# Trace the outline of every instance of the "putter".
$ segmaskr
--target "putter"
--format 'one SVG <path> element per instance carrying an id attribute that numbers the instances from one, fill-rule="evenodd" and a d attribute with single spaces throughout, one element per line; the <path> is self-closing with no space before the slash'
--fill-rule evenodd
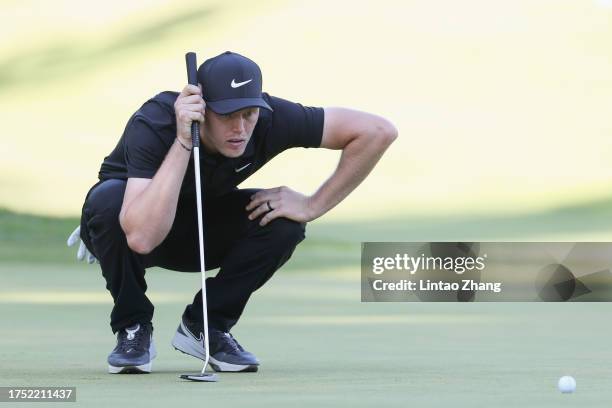
<path id="1" fill-rule="evenodd" d="M 199 241 L 199 252 L 201 275 L 201 289 L 203 309 L 203 319 L 205 359 L 201 373 L 197 374 L 184 374 L 179 377 L 183 379 L 202 382 L 216 382 L 218 378 L 217 374 L 205 372 L 210 357 L 209 350 L 209 346 L 206 287 L 204 248 L 203 221 L 202 196 L 200 174 L 199 145 L 200 147 L 199 126 L 198 122 L 194 121 L 191 126 L 194 165 L 198 223 Z M 192 85 L 198 85 L 197 79 L 196 54 L 192 52 L 185 54 L 188 79 L 188 83 Z"/>

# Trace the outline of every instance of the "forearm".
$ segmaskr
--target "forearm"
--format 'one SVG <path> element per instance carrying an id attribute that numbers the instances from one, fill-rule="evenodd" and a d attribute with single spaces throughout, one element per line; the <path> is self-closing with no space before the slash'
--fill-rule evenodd
<path id="1" fill-rule="evenodd" d="M 355 138 L 344 148 L 338 165 L 334 172 L 317 190 L 310 198 L 309 203 L 312 214 L 312 219 L 318 218 L 334 207 L 348 196 L 367 176 L 375 166 L 395 137 L 396 136 L 383 138 L 374 136 L 365 136 Z"/>
<path id="2" fill-rule="evenodd" d="M 141 247 L 148 248 L 142 252 L 148 252 L 160 244 L 167 235 L 171 228 L 174 221 L 181 186 L 191 154 L 175 141 L 169 151 L 150 184 L 136 197 L 131 202 L 121 215 L 121 225 L 129 241 L 138 242 Z"/>

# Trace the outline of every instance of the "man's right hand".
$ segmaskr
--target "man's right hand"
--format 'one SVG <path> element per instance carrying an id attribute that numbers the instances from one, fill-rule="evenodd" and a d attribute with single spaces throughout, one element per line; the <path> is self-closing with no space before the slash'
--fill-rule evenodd
<path id="1" fill-rule="evenodd" d="M 174 106 L 177 124 L 177 136 L 182 143 L 188 147 L 192 147 L 191 125 L 194 120 L 200 123 L 204 123 L 205 103 L 202 97 L 202 92 L 200 86 L 190 85 L 186 85 L 183 89 L 175 102 Z"/>

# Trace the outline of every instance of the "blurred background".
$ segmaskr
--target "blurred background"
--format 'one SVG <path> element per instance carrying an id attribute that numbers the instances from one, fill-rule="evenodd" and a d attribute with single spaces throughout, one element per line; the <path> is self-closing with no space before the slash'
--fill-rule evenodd
<path id="1" fill-rule="evenodd" d="M 128 118 L 143 102 L 162 90 L 180 90 L 185 83 L 184 52 L 196 51 L 200 61 L 229 49 L 253 58 L 262 68 L 266 92 L 309 105 L 352 107 L 385 115 L 398 126 L 400 137 L 371 176 L 354 194 L 324 219 L 328 220 L 375 219 L 412 215 L 507 214 L 526 213 L 609 199 L 612 176 L 610 107 L 612 103 L 612 2 L 579 0 L 504 1 L 384 1 L 380 2 L 268 1 L 106 1 L 102 3 L 63 0 L 53 1 L 2 1 L 0 48 L 1 157 L 0 166 L 0 206 L 14 211 L 46 215 L 76 216 L 87 190 L 96 180 L 99 164 L 117 143 Z M 294 150 L 273 161 L 244 185 L 267 187 L 285 184 L 309 194 L 333 171 L 338 159 L 337 152 Z"/>
<path id="2" fill-rule="evenodd" d="M 349 107 L 381 114 L 396 124 L 401 134 L 367 180 L 337 208 L 309 225 L 306 239 L 276 278 L 255 295 L 237 335 L 263 359 L 271 362 L 265 377 L 224 379 L 228 387 L 207 394 L 263 406 L 274 397 L 295 404 L 294 395 L 308 394 L 311 402 L 344 402 L 372 406 L 374 400 L 399 401 L 410 391 L 426 405 L 445 394 L 452 397 L 444 405 L 487 401 L 496 406 L 559 406 L 540 392 L 564 373 L 576 373 L 589 406 L 611 388 L 602 382 L 612 374 L 602 360 L 612 358 L 604 335 L 610 315 L 605 304 L 581 304 L 558 315 L 560 305 L 523 305 L 360 304 L 359 265 L 361 241 L 466 241 L 511 240 L 609 241 L 612 237 L 612 120 L 612 0 L 546 0 L 282 1 L 150 0 L 146 1 L 2 0 L 0 6 L 0 308 L 6 321 L 0 332 L 0 376 L 15 385 L 77 385 L 83 401 L 122 401 L 132 391 L 104 373 L 104 360 L 115 342 L 106 323 L 112 304 L 98 266 L 79 265 L 64 242 L 77 223 L 85 192 L 96 182 L 99 166 L 116 144 L 130 115 L 157 92 L 182 89 L 186 81 L 184 53 L 195 50 L 200 61 L 230 49 L 256 60 L 263 72 L 265 92 L 308 105 Z M 176 373 L 200 365 L 167 349 L 179 315 L 199 285 L 199 275 L 157 271 L 147 274 L 148 294 L 157 306 L 155 324 L 162 348 L 158 365 L 166 372 L 152 380 L 131 379 L 131 384 L 141 384 L 160 405 L 176 404 Z M 293 149 L 276 158 L 240 187 L 271 187 L 285 185 L 309 195 L 332 173 L 340 153 L 318 149 Z M 180 399 L 198 398 L 197 390 L 181 390 Z M 375 353 L 362 353 L 383 339 L 386 346 Z M 407 338 L 418 354 L 403 357 Z M 252 383 L 262 392 L 252 400 Z M 417 377 L 405 370 L 421 370 Z M 457 343 L 466 347 L 456 354 Z"/>
<path id="3" fill-rule="evenodd" d="M 605 240 L 611 238 L 612 168 L 607 161 L 612 152 L 610 110 L 612 103 L 612 0 L 468 1 L 383 1 L 379 2 L 269 1 L 152 1 L 129 2 L 109 0 L 103 3 L 62 0 L 52 1 L 2 1 L 0 31 L 0 120 L 4 127 L 0 135 L 0 220 L 1 257 L 20 260 L 23 246 L 56 241 L 77 218 L 86 192 L 96 180 L 101 161 L 115 146 L 129 117 L 149 98 L 164 90 L 180 90 L 185 84 L 184 53 L 195 50 L 200 61 L 230 49 L 257 60 L 263 71 L 266 92 L 313 106 L 345 106 L 381 114 L 396 124 L 401 135 L 365 182 L 337 208 L 311 224 L 311 237 L 346 242 L 408 240 Z M 275 159 L 240 187 L 272 187 L 285 184 L 306 194 L 313 193 L 335 168 L 340 153 L 321 149 L 293 149 Z M 53 257 L 59 249 L 44 245 Z"/>

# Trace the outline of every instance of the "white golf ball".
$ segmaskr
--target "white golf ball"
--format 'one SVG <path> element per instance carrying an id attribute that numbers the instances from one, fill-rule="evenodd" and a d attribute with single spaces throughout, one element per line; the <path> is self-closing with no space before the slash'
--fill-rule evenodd
<path id="1" fill-rule="evenodd" d="M 572 393 L 575 391 L 576 387 L 576 380 L 571 376 L 564 376 L 559 379 L 558 384 L 558 389 L 563 393 Z"/>

